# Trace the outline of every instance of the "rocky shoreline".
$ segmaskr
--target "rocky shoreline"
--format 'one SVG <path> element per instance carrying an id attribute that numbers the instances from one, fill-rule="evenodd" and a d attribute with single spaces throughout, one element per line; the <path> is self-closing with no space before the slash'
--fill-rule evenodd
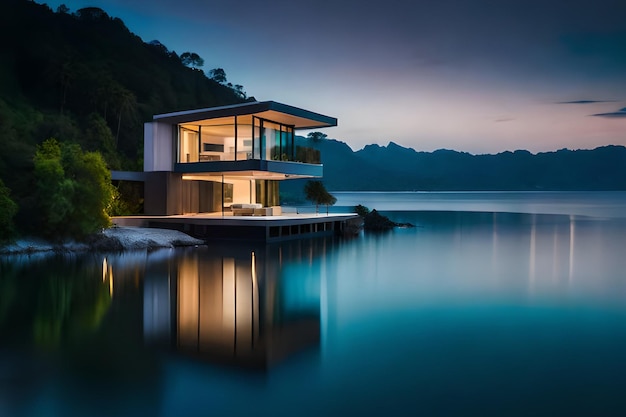
<path id="1" fill-rule="evenodd" d="M 89 237 L 84 242 L 69 241 L 58 243 L 48 241 L 38 238 L 23 238 L 4 246 L 0 247 L 0 255 L 26 254 L 48 252 L 56 253 L 98 251 L 115 251 L 149 249 L 166 248 L 201 245 L 206 242 L 192 237 L 179 231 L 163 229 L 132 227 L 114 227 Z"/>

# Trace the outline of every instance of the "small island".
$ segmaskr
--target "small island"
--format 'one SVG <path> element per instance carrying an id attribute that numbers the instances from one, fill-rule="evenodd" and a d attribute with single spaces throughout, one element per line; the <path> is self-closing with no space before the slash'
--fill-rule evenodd
<path id="1" fill-rule="evenodd" d="M 396 227 L 407 228 L 415 227 L 415 225 L 408 223 L 398 223 L 394 222 L 386 216 L 382 215 L 375 209 L 370 210 L 370 209 L 362 205 L 355 206 L 355 211 L 363 220 L 363 229 L 370 231 L 383 231 L 390 230 Z"/>

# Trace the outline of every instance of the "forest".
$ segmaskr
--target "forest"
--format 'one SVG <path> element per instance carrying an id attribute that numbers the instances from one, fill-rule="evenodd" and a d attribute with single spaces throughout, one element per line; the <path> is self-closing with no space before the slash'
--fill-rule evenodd
<path id="1" fill-rule="evenodd" d="M 50 196 L 41 195 L 35 168 L 35 155 L 45 141 L 52 138 L 60 143 L 75 146 L 84 153 L 99 152 L 109 170 L 141 170 L 143 165 L 143 124 L 157 114 L 180 110 L 239 103 L 249 100 L 242 86 L 229 83 L 225 73 L 215 62 L 215 68 L 205 72 L 201 68 L 205 60 L 192 51 L 174 52 L 157 40 L 144 41 L 129 30 L 119 18 L 109 16 L 104 10 L 92 7 L 71 11 L 64 5 L 53 11 L 47 5 L 25 0 L 4 0 L 0 6 L 0 24 L 2 28 L 3 46 L 0 50 L 0 182 L 0 238 L 11 230 L 26 233 L 41 234 L 43 207 L 54 202 L 46 201 Z M 134 200 L 111 205 L 118 211 L 134 211 L 141 203 L 131 190 L 126 192 Z M 71 175 L 69 170 L 59 180 Z"/>

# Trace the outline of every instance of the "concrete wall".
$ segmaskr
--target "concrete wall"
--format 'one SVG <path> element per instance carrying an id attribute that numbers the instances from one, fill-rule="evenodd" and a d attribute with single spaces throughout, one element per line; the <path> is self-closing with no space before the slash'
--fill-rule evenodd
<path id="1" fill-rule="evenodd" d="M 162 171 L 160 172 L 147 172 L 144 187 L 144 213 L 147 215 L 170 215 L 183 213 L 183 195 L 182 174 Z"/>
<path id="2" fill-rule="evenodd" d="M 163 171 L 173 171 L 175 155 L 175 147 L 173 130 L 173 126 L 169 124 L 156 122 L 144 123 L 144 172 Z"/>
<path id="3" fill-rule="evenodd" d="M 205 212 L 222 212 L 222 186 L 220 182 L 182 180 L 182 173 L 160 172 L 147 172 L 144 188 L 144 214 L 149 215 L 172 215 Z"/>

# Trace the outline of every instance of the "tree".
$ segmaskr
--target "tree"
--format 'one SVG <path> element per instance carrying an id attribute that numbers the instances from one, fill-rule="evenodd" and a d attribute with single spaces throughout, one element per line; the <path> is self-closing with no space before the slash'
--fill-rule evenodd
<path id="1" fill-rule="evenodd" d="M 244 88 L 243 86 L 239 84 L 235 84 L 232 88 L 241 98 L 245 100 L 247 98 L 247 94 L 244 90 Z"/>
<path id="2" fill-rule="evenodd" d="M 196 69 L 201 68 L 204 64 L 204 59 L 200 57 L 197 53 L 193 52 L 185 52 L 180 55 L 181 62 L 186 66 Z"/>
<path id="3" fill-rule="evenodd" d="M 76 11 L 76 15 L 80 20 L 87 21 L 92 21 L 105 20 L 110 18 L 108 14 L 102 9 L 97 7 L 86 7 L 80 9 Z"/>
<path id="4" fill-rule="evenodd" d="M 222 68 L 216 68 L 209 71 L 209 78 L 218 83 L 223 84 L 227 82 L 227 78 L 225 72 Z"/>
<path id="5" fill-rule="evenodd" d="M 14 232 L 14 228 L 13 219 L 18 210 L 18 206 L 10 197 L 10 190 L 6 187 L 0 178 L 0 241 L 10 239 Z"/>
<path id="6" fill-rule="evenodd" d="M 355 214 L 356 212 L 360 217 L 364 217 L 370 213 L 370 212 L 369 208 L 360 204 L 354 207 Z"/>
<path id="7" fill-rule="evenodd" d="M 119 141 L 119 136 L 121 127 L 122 115 L 125 110 L 132 115 L 136 107 L 137 100 L 134 94 L 125 88 L 121 87 L 122 88 L 117 89 L 115 97 L 118 113 L 117 130 L 115 138 L 115 148 L 117 149 Z"/>
<path id="8" fill-rule="evenodd" d="M 147 44 L 159 51 L 165 55 L 168 55 L 170 52 L 167 47 L 157 40 L 153 40 L 147 43 Z"/>
<path id="9" fill-rule="evenodd" d="M 321 132 L 316 132 L 310 132 L 308 133 L 307 138 L 317 142 L 323 140 L 327 138 L 327 135 Z"/>
<path id="10" fill-rule="evenodd" d="M 336 203 L 336 198 L 327 191 L 325 187 L 321 181 L 312 181 L 314 180 L 306 182 L 304 189 L 306 199 L 312 202 L 316 205 L 316 213 L 318 213 L 319 205 L 326 205 L 326 211 L 328 216 L 328 207 Z"/>
<path id="11" fill-rule="evenodd" d="M 34 158 L 37 207 L 42 216 L 40 220 L 40 231 L 44 236 L 57 238 L 68 237 L 82 238 L 110 225 L 110 219 L 106 212 L 113 198 L 114 190 L 110 178 L 110 174 L 101 155 L 97 152 L 83 152 L 79 145 L 60 143 L 52 137 L 39 146 Z"/>
<path id="12" fill-rule="evenodd" d="M 64 14 L 69 14 L 70 10 L 65 4 L 60 4 L 57 9 L 57 13 Z"/>
<path id="13" fill-rule="evenodd" d="M 113 137 L 113 135 L 105 120 L 98 113 L 91 113 L 88 117 L 86 127 L 83 136 L 83 146 L 88 150 L 99 150 L 107 163 L 107 166 L 111 169 L 120 169 L 121 165 L 119 156 L 116 151 L 117 145 L 117 139 Z"/>

